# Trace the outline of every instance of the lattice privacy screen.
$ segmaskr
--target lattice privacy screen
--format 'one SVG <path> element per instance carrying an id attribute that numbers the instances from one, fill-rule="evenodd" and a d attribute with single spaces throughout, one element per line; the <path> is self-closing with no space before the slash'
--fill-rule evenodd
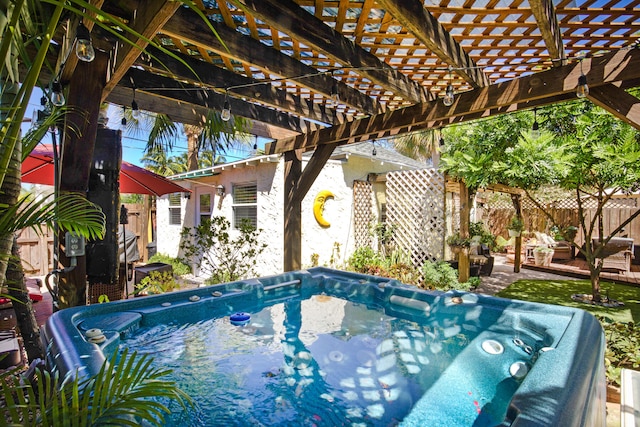
<path id="1" fill-rule="evenodd" d="M 445 231 L 445 183 L 444 176 L 434 169 L 423 169 L 419 170 L 391 172 L 387 174 L 386 190 L 387 210 L 387 222 L 395 226 L 394 240 L 397 246 L 407 252 L 411 257 L 415 265 L 419 267 L 427 260 L 438 260 L 443 258 Z"/>
<path id="2" fill-rule="evenodd" d="M 353 186 L 354 214 L 354 229 L 355 247 L 357 248 L 369 246 L 372 247 L 372 236 L 370 232 L 371 224 L 373 220 L 372 191 L 372 183 L 365 181 L 354 181 Z"/>

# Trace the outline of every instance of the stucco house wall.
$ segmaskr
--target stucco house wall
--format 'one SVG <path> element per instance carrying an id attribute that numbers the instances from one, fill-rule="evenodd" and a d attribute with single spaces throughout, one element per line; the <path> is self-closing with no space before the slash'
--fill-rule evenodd
<path id="1" fill-rule="evenodd" d="M 244 161 L 214 167 L 215 175 L 177 180 L 179 184 L 192 190 L 191 198 L 181 198 L 182 225 L 169 225 L 169 196 L 157 199 L 157 252 L 174 257 L 179 255 L 180 235 L 183 226 L 191 227 L 195 224 L 199 215 L 199 195 L 205 193 L 212 194 L 212 216 L 224 216 L 232 222 L 233 214 L 232 188 L 234 184 L 257 183 L 257 225 L 261 230 L 260 239 L 269 246 L 258 259 L 257 275 L 281 274 L 283 266 L 283 248 L 284 165 L 283 156 L 262 156 Z M 366 180 L 370 173 L 379 174 L 404 167 L 372 156 L 343 154 L 327 162 L 302 202 L 302 268 L 312 266 L 312 255 L 317 254 L 319 265 L 343 266 L 354 249 L 353 226 L 353 180 Z M 324 217 L 331 225 L 325 229 L 314 219 L 313 206 L 317 193 L 323 190 L 330 190 L 335 196 L 325 202 Z M 227 192 L 221 203 L 215 188 L 222 184 Z M 308 163 L 304 158 L 303 167 Z"/>

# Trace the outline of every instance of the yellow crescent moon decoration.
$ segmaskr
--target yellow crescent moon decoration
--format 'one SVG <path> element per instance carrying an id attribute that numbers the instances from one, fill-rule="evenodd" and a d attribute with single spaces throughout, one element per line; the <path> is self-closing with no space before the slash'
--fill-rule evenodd
<path id="1" fill-rule="evenodd" d="M 323 214 L 325 201 L 329 198 L 334 198 L 333 193 L 327 190 L 321 190 L 317 195 L 314 201 L 313 210 L 314 216 L 316 220 L 321 227 L 330 227 L 330 223 L 324 219 Z"/>

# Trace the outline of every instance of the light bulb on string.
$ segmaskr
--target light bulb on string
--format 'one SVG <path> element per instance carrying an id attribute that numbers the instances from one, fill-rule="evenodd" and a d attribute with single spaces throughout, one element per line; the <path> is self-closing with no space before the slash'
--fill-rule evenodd
<path id="1" fill-rule="evenodd" d="M 537 108 L 538 107 L 534 108 L 534 121 L 532 127 L 532 135 L 536 138 L 540 135 L 539 128 L 539 124 L 537 120 Z"/>
<path id="2" fill-rule="evenodd" d="M 231 116 L 230 104 L 228 100 L 228 94 L 225 90 L 225 100 L 223 106 L 223 108 L 221 114 L 221 120 L 225 121 L 226 122 L 230 120 Z"/>
<path id="3" fill-rule="evenodd" d="M 126 112 L 126 108 L 127 107 L 123 106 L 123 116 L 121 120 L 121 124 L 123 128 L 127 125 Z"/>
<path id="4" fill-rule="evenodd" d="M 87 27 L 81 21 L 78 25 L 76 35 L 76 46 L 75 51 L 78 58 L 79 59 L 86 62 L 90 62 L 94 60 L 95 56 L 95 52 L 94 48 L 92 44 L 90 33 Z"/>
<path id="5" fill-rule="evenodd" d="M 135 99 L 135 87 L 133 90 L 133 99 L 131 105 L 132 113 L 132 117 L 137 120 L 140 118 L 140 112 L 139 107 Z"/>
<path id="6" fill-rule="evenodd" d="M 52 83 L 51 90 L 52 93 L 51 98 L 51 103 L 55 106 L 60 107 L 64 105 L 66 101 L 63 92 L 62 84 L 57 80 Z"/>
<path id="7" fill-rule="evenodd" d="M 451 82 L 452 76 L 452 70 L 450 66 L 449 68 L 449 77 L 450 81 L 447 86 L 443 100 L 443 104 L 448 107 L 452 105 L 453 105 L 455 96 L 455 94 L 453 86 Z"/>
<path id="8" fill-rule="evenodd" d="M 589 89 L 586 76 L 583 71 L 583 62 L 584 58 L 580 58 L 580 75 L 578 79 L 578 84 L 576 88 L 576 96 L 579 98 L 585 98 L 589 93 Z"/>

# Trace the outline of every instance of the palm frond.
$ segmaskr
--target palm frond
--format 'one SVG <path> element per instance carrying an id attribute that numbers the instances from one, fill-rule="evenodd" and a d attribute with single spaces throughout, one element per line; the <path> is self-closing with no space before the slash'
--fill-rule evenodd
<path id="1" fill-rule="evenodd" d="M 130 355 L 126 350 L 121 354 L 115 353 L 109 360 L 105 361 L 98 373 L 90 378 L 75 377 L 62 383 L 57 374 L 52 374 L 45 370 L 37 370 L 37 385 L 20 381 L 17 370 L 0 373 L 0 387 L 5 397 L 5 405 L 0 411 L 1 419 L 13 425 L 34 426 L 96 426 L 100 425 L 137 426 L 141 424 L 160 426 L 164 425 L 164 417 L 171 412 L 162 401 L 177 401 L 184 410 L 193 405 L 189 396 L 179 389 L 174 382 L 164 379 L 171 371 L 152 368 L 152 360 L 147 354 L 139 357 L 134 353 Z"/>
<path id="2" fill-rule="evenodd" d="M 76 194 L 67 194 L 56 197 L 50 196 L 42 200 L 24 197 L 14 206 L 0 206 L 0 234 L 6 234 L 13 233 L 25 228 L 32 228 L 41 233 L 43 223 L 52 227 L 56 221 L 61 229 L 69 231 L 89 239 L 100 239 L 104 236 L 105 228 L 105 217 L 100 208 L 83 197 Z"/>

